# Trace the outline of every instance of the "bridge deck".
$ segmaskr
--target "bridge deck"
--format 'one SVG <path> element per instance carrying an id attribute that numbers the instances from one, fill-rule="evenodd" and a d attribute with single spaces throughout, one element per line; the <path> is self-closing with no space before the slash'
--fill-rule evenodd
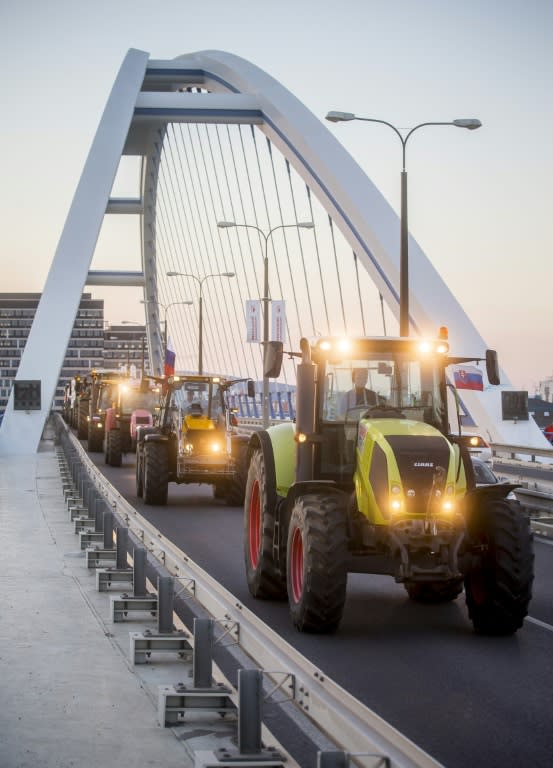
<path id="1" fill-rule="evenodd" d="M 129 630 L 155 629 L 153 621 L 113 624 L 109 615 L 109 594 L 97 592 L 94 572 L 88 569 L 64 501 L 58 462 L 52 441 L 45 440 L 36 455 L 3 457 L 0 467 L 0 527 L 3 543 L 2 572 L 4 588 L 0 605 L 2 649 L 2 691 L 4 704 L 0 716 L 0 750 L 5 768 L 36 762 L 45 768 L 63 765 L 162 765 L 166 768 L 185 768 L 194 764 L 193 751 L 215 749 L 215 737 L 207 735 L 189 738 L 184 729 L 198 729 L 198 724 L 182 725 L 175 731 L 158 727 L 156 715 L 158 687 L 186 679 L 189 665 L 176 660 L 133 668 L 129 658 Z M 213 723 L 218 734 L 217 747 L 226 741 L 231 724 Z M 205 722 L 200 730 L 206 734 Z"/>

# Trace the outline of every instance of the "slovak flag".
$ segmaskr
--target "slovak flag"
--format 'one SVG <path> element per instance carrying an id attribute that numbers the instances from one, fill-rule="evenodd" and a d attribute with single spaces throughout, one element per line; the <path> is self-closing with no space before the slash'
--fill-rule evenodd
<path id="1" fill-rule="evenodd" d="M 172 340 L 169 338 L 167 343 L 165 355 L 164 369 L 164 373 L 166 377 L 173 376 L 175 371 L 175 361 L 176 355 L 173 347 Z"/>
<path id="2" fill-rule="evenodd" d="M 475 366 L 456 366 L 454 370 L 454 381 L 456 389 L 465 389 L 479 391 L 484 391 L 482 371 Z"/>

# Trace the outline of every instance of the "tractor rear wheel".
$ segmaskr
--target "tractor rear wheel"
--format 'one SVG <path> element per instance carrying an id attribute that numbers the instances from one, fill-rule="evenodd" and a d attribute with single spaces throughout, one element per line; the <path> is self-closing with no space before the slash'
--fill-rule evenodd
<path id="1" fill-rule="evenodd" d="M 264 599 L 286 599 L 286 581 L 273 557 L 273 540 L 275 528 L 276 498 L 276 488 L 270 488 L 262 449 L 258 449 L 253 452 L 250 462 L 247 476 L 244 505 L 244 548 L 246 577 L 250 592 L 254 597 Z"/>
<path id="2" fill-rule="evenodd" d="M 247 448 L 245 445 L 240 451 L 236 457 L 236 470 L 232 479 L 227 486 L 225 496 L 227 506 L 240 506 L 244 504 L 247 476 L 246 458 Z"/>
<path id="3" fill-rule="evenodd" d="M 463 579 L 453 579 L 448 581 L 426 582 L 406 582 L 404 586 L 411 600 L 421 603 L 428 604 L 435 604 L 449 602 L 455 600 L 463 590 Z"/>
<path id="4" fill-rule="evenodd" d="M 106 450 L 106 462 L 111 466 L 116 467 L 120 467 L 122 462 L 122 443 L 121 432 L 117 429 L 113 429 L 108 432 L 106 438 L 107 447 Z"/>
<path id="5" fill-rule="evenodd" d="M 347 532 L 345 515 L 338 498 L 322 494 L 312 493 L 297 498 L 294 504 L 288 529 L 287 552 L 287 578 L 290 613 L 294 624 L 298 630 L 306 632 L 330 633 L 336 630 L 341 620 L 346 597 L 347 571 Z"/>
<path id="6" fill-rule="evenodd" d="M 94 422 L 90 422 L 88 428 L 88 452 L 101 452 L 103 445 L 103 435 L 102 430 L 97 427 Z"/>
<path id="7" fill-rule="evenodd" d="M 167 444 L 162 442 L 147 442 L 144 447 L 143 495 L 145 504 L 158 505 L 166 505 L 168 494 L 168 451 Z"/>
<path id="8" fill-rule="evenodd" d="M 534 560 L 532 536 L 529 521 L 520 510 L 518 503 L 505 500 L 493 500 L 487 504 L 472 523 L 471 534 L 475 550 L 480 553 L 480 563 L 465 575 L 466 602 L 470 618 L 477 633 L 493 635 L 510 635 L 522 626 L 531 597 L 534 574 L 533 567 Z"/>
<path id="9" fill-rule="evenodd" d="M 88 400 L 86 403 L 86 409 L 84 405 L 80 405 L 78 409 L 77 428 L 77 436 L 79 440 L 87 439 L 88 435 Z"/>

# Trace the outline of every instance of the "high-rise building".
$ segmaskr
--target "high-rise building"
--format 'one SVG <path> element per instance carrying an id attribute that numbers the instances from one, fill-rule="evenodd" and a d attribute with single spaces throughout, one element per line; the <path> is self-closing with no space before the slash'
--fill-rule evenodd
<path id="1" fill-rule="evenodd" d="M 84 293 L 81 298 L 56 390 L 53 407 L 61 410 L 65 384 L 77 374 L 81 375 L 95 368 L 119 369 L 123 366 L 148 371 L 148 356 L 145 326 L 136 325 L 105 326 L 103 300 L 93 299 L 90 293 Z M 0 421 L 5 410 L 11 389 L 40 299 L 41 293 L 0 293 Z"/>
<path id="2" fill-rule="evenodd" d="M 149 373 L 149 365 L 147 349 L 146 329 L 145 325 L 131 324 L 106 326 L 104 333 L 104 368 L 117 369 L 126 368 L 130 373 L 143 371 Z"/>

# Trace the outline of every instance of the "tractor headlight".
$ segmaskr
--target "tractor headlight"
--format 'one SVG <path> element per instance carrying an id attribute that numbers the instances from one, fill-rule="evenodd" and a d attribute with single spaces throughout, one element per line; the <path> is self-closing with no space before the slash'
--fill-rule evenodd
<path id="1" fill-rule="evenodd" d="M 189 455 L 192 454 L 193 450 L 193 444 L 191 443 L 187 443 L 184 445 L 184 449 L 185 453 Z"/>
<path id="2" fill-rule="evenodd" d="M 446 514 L 450 514 L 454 512 L 455 508 L 455 504 L 453 498 L 445 498 L 442 502 L 441 507 L 441 511 Z"/>
<path id="3" fill-rule="evenodd" d="M 390 510 L 391 514 L 397 514 L 403 510 L 403 500 L 402 487 L 396 483 L 392 483 L 390 489 Z"/>
<path id="4" fill-rule="evenodd" d="M 218 442 L 213 442 L 211 445 L 211 451 L 214 453 L 218 453 L 221 451 L 222 447 L 220 443 Z"/>

